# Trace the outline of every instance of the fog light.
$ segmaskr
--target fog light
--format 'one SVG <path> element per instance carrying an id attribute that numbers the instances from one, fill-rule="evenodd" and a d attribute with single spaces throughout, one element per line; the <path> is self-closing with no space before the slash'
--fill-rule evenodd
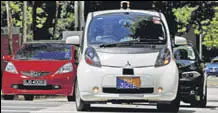
<path id="1" fill-rule="evenodd" d="M 17 89 L 18 87 L 18 85 L 14 85 L 11 87 Z"/>
<path id="2" fill-rule="evenodd" d="M 61 87 L 58 85 L 54 85 L 55 90 L 56 89 L 59 89 Z"/>
<path id="3" fill-rule="evenodd" d="M 194 95 L 195 93 L 194 89 L 193 91 L 192 89 L 190 92 L 191 95 Z"/>
<path id="4" fill-rule="evenodd" d="M 163 88 L 162 87 L 158 87 L 157 91 L 158 93 L 162 93 L 163 92 Z"/>
<path id="5" fill-rule="evenodd" d="M 97 87 L 93 87 L 92 91 L 95 93 L 98 93 L 99 92 L 99 88 Z"/>
<path id="6" fill-rule="evenodd" d="M 195 96 L 195 99 L 198 101 L 200 101 L 200 96 Z"/>

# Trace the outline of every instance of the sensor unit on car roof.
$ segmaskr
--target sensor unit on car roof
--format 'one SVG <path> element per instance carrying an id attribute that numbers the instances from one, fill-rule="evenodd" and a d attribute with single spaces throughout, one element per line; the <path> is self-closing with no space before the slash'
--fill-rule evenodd
<path id="1" fill-rule="evenodd" d="M 120 4 L 121 9 L 129 9 L 130 7 L 130 2 L 128 1 L 121 1 Z"/>

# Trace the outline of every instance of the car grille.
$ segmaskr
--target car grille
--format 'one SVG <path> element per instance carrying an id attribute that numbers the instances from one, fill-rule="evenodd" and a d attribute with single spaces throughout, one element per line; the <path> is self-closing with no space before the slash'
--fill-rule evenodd
<path id="1" fill-rule="evenodd" d="M 134 94 L 139 93 L 153 93 L 153 88 L 146 88 L 132 89 L 124 89 L 110 88 L 103 88 L 103 92 L 106 93 L 116 93 L 123 94 L 121 93 L 129 94 L 133 94 L 136 93 Z"/>
<path id="2" fill-rule="evenodd" d="M 209 68 L 209 70 L 214 70 L 218 71 L 218 68 Z"/>
<path id="3" fill-rule="evenodd" d="M 60 88 L 55 88 L 54 85 L 38 86 L 27 86 L 20 84 L 13 84 L 11 87 L 14 85 L 15 85 L 19 86 L 15 89 L 26 90 L 56 90 L 61 89 L 61 86 L 58 87 Z"/>
<path id="4" fill-rule="evenodd" d="M 50 74 L 50 72 L 43 72 L 29 71 L 22 71 L 21 73 L 24 75 L 34 77 L 38 77 L 45 76 Z"/>

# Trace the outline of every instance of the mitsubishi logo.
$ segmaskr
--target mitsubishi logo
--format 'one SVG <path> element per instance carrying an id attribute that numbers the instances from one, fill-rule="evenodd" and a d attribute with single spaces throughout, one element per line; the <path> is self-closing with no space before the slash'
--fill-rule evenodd
<path id="1" fill-rule="evenodd" d="M 128 60 L 127 63 L 125 66 L 130 67 L 131 65 Z"/>

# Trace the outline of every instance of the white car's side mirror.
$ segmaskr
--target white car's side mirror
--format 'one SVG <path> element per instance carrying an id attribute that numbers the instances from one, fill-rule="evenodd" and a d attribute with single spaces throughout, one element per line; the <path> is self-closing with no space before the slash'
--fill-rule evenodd
<path id="1" fill-rule="evenodd" d="M 66 44 L 69 44 L 78 45 L 79 47 L 80 43 L 80 37 L 78 36 L 70 36 L 66 38 Z"/>
<path id="2" fill-rule="evenodd" d="M 175 36 L 175 45 L 186 45 L 187 43 L 187 42 L 186 38 L 179 36 Z"/>

